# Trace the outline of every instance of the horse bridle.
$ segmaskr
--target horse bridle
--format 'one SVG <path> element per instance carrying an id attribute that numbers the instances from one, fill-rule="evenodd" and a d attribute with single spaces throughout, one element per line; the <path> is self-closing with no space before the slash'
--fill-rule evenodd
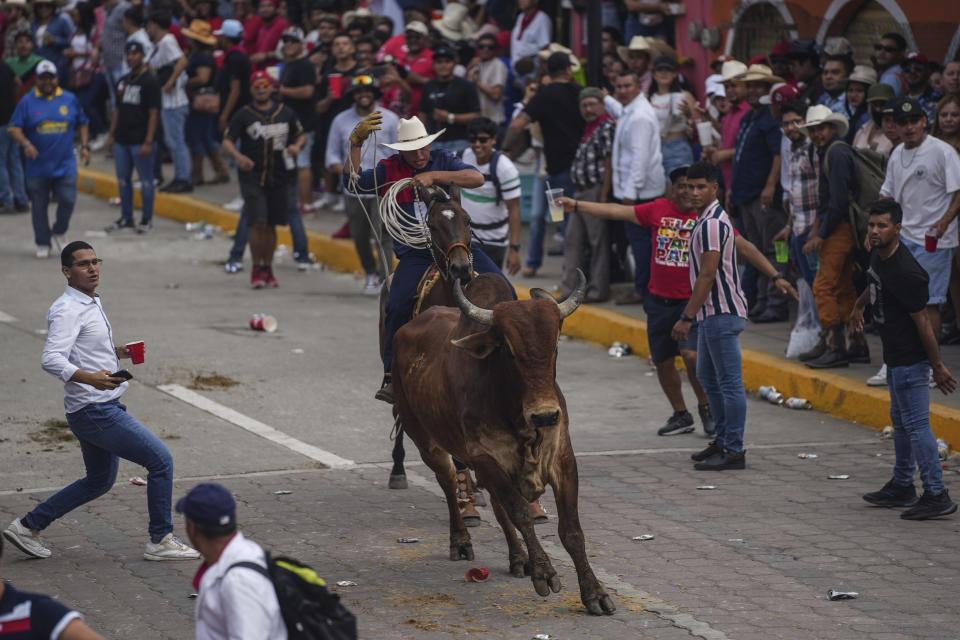
<path id="1" fill-rule="evenodd" d="M 471 269 L 473 272 L 473 254 L 470 246 L 462 242 L 455 242 L 451 244 L 443 255 L 443 261 L 446 266 L 441 266 L 440 262 L 437 258 L 436 247 L 431 238 L 430 245 L 430 250 L 434 263 L 438 271 L 445 281 L 450 281 L 450 255 L 455 249 L 460 248 L 464 249 L 468 255 Z"/>

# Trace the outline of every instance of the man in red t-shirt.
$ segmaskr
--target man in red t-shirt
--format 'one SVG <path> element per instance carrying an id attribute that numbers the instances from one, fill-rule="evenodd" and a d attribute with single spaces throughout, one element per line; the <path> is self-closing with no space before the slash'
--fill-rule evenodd
<path id="1" fill-rule="evenodd" d="M 680 375 L 675 363 L 676 355 L 683 358 L 690 382 L 698 401 L 698 410 L 705 433 L 712 436 L 715 424 L 710 412 L 707 396 L 696 377 L 697 342 L 695 326 L 685 341 L 678 343 L 672 339 L 671 332 L 691 294 L 689 270 L 689 244 L 691 232 L 696 223 L 697 213 L 687 205 L 686 166 L 674 170 L 670 175 L 672 186 L 671 195 L 638 205 L 623 205 L 604 203 L 591 203 L 564 198 L 559 199 L 569 211 L 637 224 L 651 229 L 652 246 L 648 295 L 644 299 L 649 347 L 661 387 L 675 412 L 658 431 L 658 435 L 675 435 L 694 431 L 694 419 L 686 407 L 682 392 Z"/>
<path id="2" fill-rule="evenodd" d="M 420 103 L 423 87 L 428 81 L 436 77 L 433 67 L 433 55 L 429 45 L 429 31 L 425 24 L 418 21 L 407 23 L 404 35 L 393 37 L 384 44 L 377 57 L 380 62 L 392 59 L 392 64 L 381 78 L 382 104 L 399 114 L 408 118 L 419 114 Z"/>
<path id="3" fill-rule="evenodd" d="M 254 65 L 256 70 L 262 70 L 270 66 L 280 63 L 277 53 L 277 46 L 285 29 L 289 26 L 289 22 L 277 13 L 277 0 L 260 0 L 258 11 L 262 24 L 258 31 L 253 50 L 249 52 L 251 61 Z"/>

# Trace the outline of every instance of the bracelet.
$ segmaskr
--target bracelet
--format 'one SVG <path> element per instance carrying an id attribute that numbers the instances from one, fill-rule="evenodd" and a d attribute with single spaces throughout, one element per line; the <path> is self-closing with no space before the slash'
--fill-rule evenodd
<path id="1" fill-rule="evenodd" d="M 682 313 L 679 319 L 682 322 L 693 323 L 695 319 L 695 318 L 688 316 L 684 313 Z"/>
<path id="2" fill-rule="evenodd" d="M 510 244 L 509 247 L 512 250 L 517 251 L 519 252 L 521 248 L 521 244 Z"/>
<path id="3" fill-rule="evenodd" d="M 447 118 L 448 124 L 455 124 L 455 114 L 451 113 L 448 113 L 448 117 Z"/>

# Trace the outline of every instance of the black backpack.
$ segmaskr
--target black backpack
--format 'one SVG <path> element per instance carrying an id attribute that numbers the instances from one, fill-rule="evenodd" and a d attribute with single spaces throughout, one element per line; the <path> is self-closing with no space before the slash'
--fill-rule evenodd
<path id="1" fill-rule="evenodd" d="M 498 162 L 502 154 L 499 150 L 494 150 L 489 163 L 489 174 L 482 174 L 485 181 L 492 181 L 495 188 L 496 198 L 496 204 L 498 205 L 503 202 L 503 198 L 501 184 L 497 172 Z M 456 154 L 456 157 L 462 159 L 463 155 L 462 150 Z"/>
<path id="2" fill-rule="evenodd" d="M 273 584 L 290 640 L 357 640 L 357 628 L 355 616 L 339 602 L 339 596 L 328 591 L 325 582 L 312 568 L 293 559 L 284 557 L 272 558 L 268 552 L 266 558 L 267 568 L 254 562 L 238 562 L 230 566 L 227 571 L 239 567 L 251 569 L 268 578 Z"/>

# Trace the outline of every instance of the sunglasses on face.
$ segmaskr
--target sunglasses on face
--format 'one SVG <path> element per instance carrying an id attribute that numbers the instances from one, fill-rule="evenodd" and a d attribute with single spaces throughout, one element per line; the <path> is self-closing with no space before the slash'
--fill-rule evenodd
<path id="1" fill-rule="evenodd" d="M 375 81 L 373 77 L 369 75 L 358 75 L 353 80 L 353 86 L 370 86 L 374 85 Z"/>
<path id="2" fill-rule="evenodd" d="M 890 53 L 895 53 L 901 50 L 894 46 L 879 44 L 874 44 L 874 50 L 879 52 L 880 51 L 884 51 Z"/>
<path id="3" fill-rule="evenodd" d="M 478 136 L 472 136 L 468 139 L 470 143 L 479 143 L 483 144 L 487 143 L 493 139 L 492 137 L 484 135 Z"/>

